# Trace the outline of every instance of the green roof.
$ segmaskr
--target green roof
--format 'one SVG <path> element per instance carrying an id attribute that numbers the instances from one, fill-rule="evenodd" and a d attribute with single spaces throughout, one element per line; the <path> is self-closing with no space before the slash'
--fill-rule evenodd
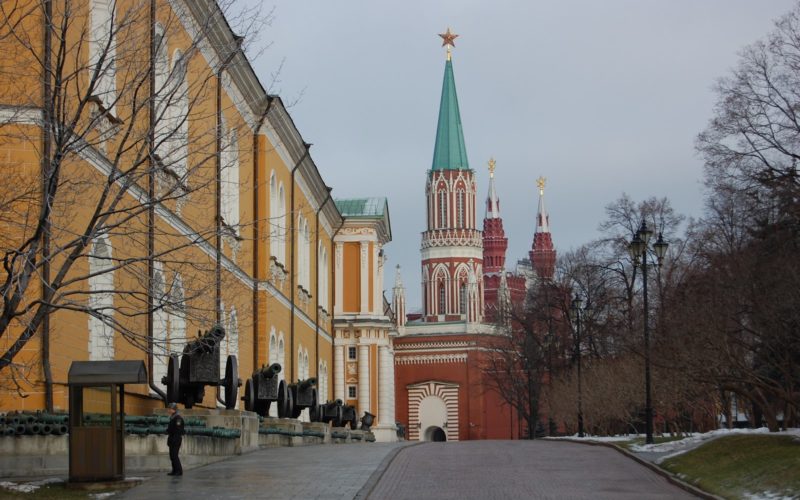
<path id="1" fill-rule="evenodd" d="M 448 60 L 445 65 L 445 69 L 434 153 L 432 166 L 432 170 L 465 170 L 469 169 L 464 139 L 452 66 L 452 61 Z"/>
<path id="2" fill-rule="evenodd" d="M 372 198 L 336 199 L 335 203 L 340 212 L 343 217 L 378 217 L 382 216 L 386 213 L 387 201 L 386 197 L 376 197 Z"/>

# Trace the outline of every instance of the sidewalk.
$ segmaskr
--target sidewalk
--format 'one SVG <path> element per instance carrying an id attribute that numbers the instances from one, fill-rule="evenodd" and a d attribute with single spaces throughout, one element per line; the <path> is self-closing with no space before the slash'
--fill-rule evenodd
<path id="1" fill-rule="evenodd" d="M 385 458 L 394 451 L 410 443 L 373 443 L 362 445 L 336 445 L 268 448 L 184 472 L 182 477 L 176 478 L 162 474 L 154 475 L 142 484 L 124 493 L 120 498 L 153 500 L 160 499 L 247 499 L 257 498 L 286 499 L 345 499 L 352 500 Z"/>

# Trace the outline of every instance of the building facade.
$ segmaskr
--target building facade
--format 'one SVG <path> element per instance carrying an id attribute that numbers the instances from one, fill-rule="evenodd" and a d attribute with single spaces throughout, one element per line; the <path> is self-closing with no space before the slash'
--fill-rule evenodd
<path id="1" fill-rule="evenodd" d="M 392 239 L 387 199 L 383 198 L 336 199 L 336 205 L 344 217 L 344 224 L 335 236 L 335 282 L 334 359 L 335 363 L 334 384 L 334 397 L 356 408 L 359 416 L 369 413 L 376 417 L 373 431 L 377 441 L 396 441 L 394 387 L 394 356 L 392 339 L 397 333 L 391 316 L 392 312 L 383 294 L 386 255 L 383 247 Z"/>
<path id="2" fill-rule="evenodd" d="M 0 325 L 0 408 L 55 411 L 67 409 L 67 371 L 72 360 L 144 360 L 148 367 L 148 386 L 127 386 L 126 411 L 143 414 L 162 405 L 168 355 L 181 352 L 187 341 L 218 323 L 225 328 L 221 364 L 229 354 L 237 357 L 240 379 L 266 363 L 282 363 L 281 376 L 291 381 L 317 376 L 321 399 L 333 398 L 333 235 L 343 220 L 304 142 L 279 96 L 268 95 L 243 52 L 247 39 L 232 31 L 217 1 L 181 1 L 85 0 L 71 3 L 67 11 L 60 2 L 2 2 L 7 17 L 0 27 L 0 66 L 0 165 L 10 181 L 0 188 L 4 217 L 0 218 L 2 252 L 18 257 L 2 275 L 4 303 Z M 208 389 L 200 406 L 218 407 L 220 395 Z"/>
<path id="3" fill-rule="evenodd" d="M 395 341 L 395 390 L 397 420 L 407 426 L 407 438 L 411 440 L 449 441 L 516 437 L 517 428 L 511 408 L 489 389 L 484 370 L 486 352 L 499 332 L 495 326 L 484 322 L 484 264 L 496 264 L 484 254 L 484 237 L 476 225 L 476 181 L 468 162 L 457 96 L 450 49 L 454 36 L 448 31 L 444 36 L 447 55 L 432 166 L 428 172 L 425 190 L 427 203 L 427 226 L 422 235 L 421 251 L 423 311 L 419 319 L 407 323 L 405 316 L 397 315 L 398 335 Z M 397 312 L 404 310 L 405 292 L 399 273 L 395 283 L 393 302 Z"/>

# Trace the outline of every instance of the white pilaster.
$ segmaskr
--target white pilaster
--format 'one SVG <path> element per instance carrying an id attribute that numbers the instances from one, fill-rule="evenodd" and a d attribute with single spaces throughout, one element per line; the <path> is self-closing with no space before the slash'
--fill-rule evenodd
<path id="1" fill-rule="evenodd" d="M 379 246 L 376 242 L 374 246 L 373 258 L 373 262 L 375 262 L 375 271 L 373 282 L 373 314 L 383 314 L 383 299 L 382 295 L 383 287 L 383 260 L 379 255 Z"/>
<path id="2" fill-rule="evenodd" d="M 396 406 L 395 395 L 395 359 L 394 352 L 391 348 L 388 352 L 388 374 L 387 379 L 389 383 L 388 392 L 388 405 L 389 411 L 387 421 L 394 427 L 396 421 L 395 410 Z"/>
<path id="3" fill-rule="evenodd" d="M 339 242 L 335 242 L 335 293 L 335 301 L 334 312 L 338 315 L 342 313 L 343 299 L 343 283 L 344 279 L 343 270 L 343 244 Z"/>
<path id="4" fill-rule="evenodd" d="M 360 419 L 364 412 L 370 410 L 370 377 L 369 354 L 370 344 L 360 344 L 358 347 L 358 378 L 359 382 L 358 391 L 358 405 L 359 411 L 358 418 Z"/>
<path id="5" fill-rule="evenodd" d="M 345 345 L 335 345 L 334 349 L 335 377 L 335 391 L 334 398 L 345 401 L 345 357 L 344 355 Z"/>
<path id="6" fill-rule="evenodd" d="M 389 378 L 389 348 L 386 344 L 379 346 L 379 376 L 378 395 L 379 401 L 377 423 L 382 426 L 394 424 L 388 420 L 389 416 Z"/>

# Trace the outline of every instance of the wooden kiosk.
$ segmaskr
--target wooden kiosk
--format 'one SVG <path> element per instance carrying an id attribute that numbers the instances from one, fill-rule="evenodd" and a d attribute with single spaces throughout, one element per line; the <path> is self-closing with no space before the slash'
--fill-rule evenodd
<path id="1" fill-rule="evenodd" d="M 110 481 L 124 479 L 125 473 L 124 432 L 124 384 L 147 383 L 147 375 L 144 361 L 73 361 L 68 374 L 69 396 L 69 482 Z M 85 415 L 84 408 L 90 408 L 91 415 Z M 91 394 L 90 400 L 85 402 L 85 394 Z"/>

